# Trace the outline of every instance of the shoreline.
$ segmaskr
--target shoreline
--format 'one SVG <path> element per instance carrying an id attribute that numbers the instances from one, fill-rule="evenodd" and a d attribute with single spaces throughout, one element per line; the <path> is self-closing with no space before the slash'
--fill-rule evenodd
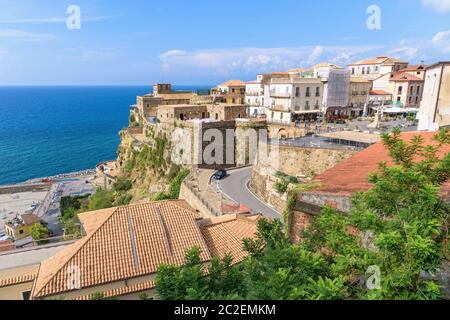
<path id="1" fill-rule="evenodd" d="M 0 188 L 19 186 L 27 186 L 29 185 L 45 183 L 43 180 L 50 180 L 55 181 L 68 179 L 73 178 L 79 178 L 91 176 L 95 175 L 96 171 L 95 167 L 94 169 L 86 169 L 74 172 L 64 173 L 46 177 L 34 178 L 22 182 L 7 184 L 0 184 Z"/>

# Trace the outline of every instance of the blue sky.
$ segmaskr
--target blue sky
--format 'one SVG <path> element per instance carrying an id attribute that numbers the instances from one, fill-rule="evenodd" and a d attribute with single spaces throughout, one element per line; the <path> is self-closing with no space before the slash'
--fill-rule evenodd
<path id="1" fill-rule="evenodd" d="M 421 62 L 432 63 L 438 60 L 450 60 L 450 0 L 320 0 L 310 1 L 288 0 L 231 0 L 222 2 L 202 0 L 145 1 L 141 0 L 0 0 L 0 85 L 122 85 L 149 84 L 160 81 L 181 85 L 194 84 L 215 84 L 230 78 L 250 80 L 259 72 L 283 71 L 295 67 L 306 66 L 326 60 L 343 65 L 362 58 L 383 54 L 405 59 L 414 63 Z M 78 5 L 81 10 L 81 30 L 69 30 L 66 26 L 68 5 Z M 381 9 L 381 30 L 369 30 L 366 25 L 368 6 L 375 4 Z"/>

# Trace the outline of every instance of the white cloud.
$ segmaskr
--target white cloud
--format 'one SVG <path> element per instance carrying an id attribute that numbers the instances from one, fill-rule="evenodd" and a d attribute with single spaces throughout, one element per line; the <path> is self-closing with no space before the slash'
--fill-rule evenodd
<path id="1" fill-rule="evenodd" d="M 389 56 L 390 55 L 394 55 L 400 58 L 402 58 L 409 61 L 410 60 L 414 59 L 417 55 L 419 50 L 417 47 L 403 46 L 402 47 L 396 48 L 388 51 Z"/>
<path id="2" fill-rule="evenodd" d="M 5 39 L 21 41 L 26 41 L 39 42 L 53 40 L 59 38 L 56 36 L 51 34 L 39 33 L 33 33 L 22 30 L 16 29 L 0 29 L 0 39 Z"/>
<path id="3" fill-rule="evenodd" d="M 246 75 L 253 76 L 257 73 L 264 72 L 282 71 L 301 66 L 308 66 L 326 60 L 338 63 L 345 64 L 351 61 L 357 56 L 361 54 L 370 52 L 381 46 L 304 46 L 306 47 L 288 48 L 241 48 L 219 49 L 207 49 L 192 51 L 181 50 L 179 49 L 167 51 L 159 56 L 164 74 L 205 74 L 225 76 L 230 76 L 238 73 Z"/>
<path id="4" fill-rule="evenodd" d="M 447 31 L 439 32 L 433 37 L 432 42 L 432 43 L 437 44 L 438 44 L 442 43 L 446 41 L 450 41 L 450 30 Z"/>
<path id="5" fill-rule="evenodd" d="M 324 52 L 324 49 L 320 46 L 316 46 L 310 55 L 308 59 L 308 64 L 312 65 L 317 63 L 321 57 Z"/>
<path id="6" fill-rule="evenodd" d="M 428 7 L 439 12 L 440 13 L 450 12 L 450 0 L 422 0 L 422 2 L 423 6 Z"/>

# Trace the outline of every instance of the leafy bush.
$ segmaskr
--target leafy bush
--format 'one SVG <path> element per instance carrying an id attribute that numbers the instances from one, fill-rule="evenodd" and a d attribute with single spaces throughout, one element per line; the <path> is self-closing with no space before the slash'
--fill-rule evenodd
<path id="1" fill-rule="evenodd" d="M 285 181 L 280 181 L 282 182 L 278 182 L 275 184 L 275 188 L 278 193 L 283 194 L 287 191 L 288 187 L 288 183 Z"/>

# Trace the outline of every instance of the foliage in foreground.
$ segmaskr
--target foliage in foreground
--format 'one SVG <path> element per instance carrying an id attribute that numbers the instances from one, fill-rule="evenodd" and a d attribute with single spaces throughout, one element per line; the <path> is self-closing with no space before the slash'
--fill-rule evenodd
<path id="1" fill-rule="evenodd" d="M 316 299 L 442 299 L 442 291 L 439 284 L 422 276 L 437 270 L 445 259 L 449 259 L 448 238 L 449 206 L 439 198 L 439 186 L 450 177 L 450 153 L 440 160 L 438 156 L 439 148 L 450 143 L 449 131 L 443 131 L 435 137 L 435 146 L 424 146 L 421 137 L 408 142 L 401 141 L 399 132 L 395 131 L 392 135 L 384 135 L 383 139 L 392 159 L 392 165 L 380 164 L 380 171 L 369 176 L 373 187 L 370 191 L 355 195 L 352 200 L 352 207 L 349 215 L 344 215 L 331 208 L 326 208 L 319 217 L 314 218 L 311 224 L 302 234 L 302 243 L 291 244 L 281 222 L 260 220 L 256 240 L 244 240 L 244 247 L 249 254 L 245 261 L 233 266 L 230 256 L 223 259 L 215 258 L 210 267 L 201 265 L 199 248 L 194 248 L 186 254 L 186 265 L 181 267 L 165 265 L 160 266 L 156 280 L 158 295 L 163 299 L 264 299 L 275 300 Z"/>

